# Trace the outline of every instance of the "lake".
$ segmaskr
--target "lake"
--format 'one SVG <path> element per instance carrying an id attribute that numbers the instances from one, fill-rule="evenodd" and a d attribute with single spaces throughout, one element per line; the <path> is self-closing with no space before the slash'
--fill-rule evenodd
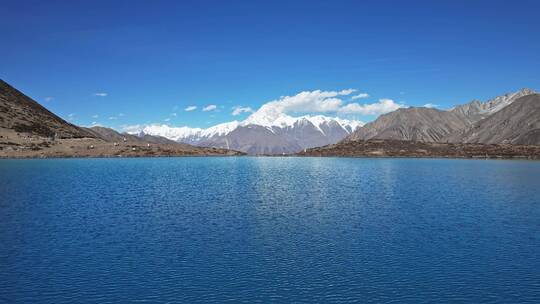
<path id="1" fill-rule="evenodd" d="M 134 303 L 260 302 L 399 303 L 467 302 L 472 303 L 540 303 L 540 162 L 490 160 L 400 159 L 217 157 L 210 158 L 70 159 L 25 160 L 0 160 L 0 303 Z"/>

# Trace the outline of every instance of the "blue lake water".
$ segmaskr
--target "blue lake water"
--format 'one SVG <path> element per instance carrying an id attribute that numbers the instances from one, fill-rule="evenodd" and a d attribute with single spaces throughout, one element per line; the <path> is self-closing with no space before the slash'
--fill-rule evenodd
<path id="1" fill-rule="evenodd" d="M 540 162 L 418 159 L 244 158 L 77 159 L 23 160 L 0 160 L 0 303 L 103 303 L 292 302 L 431 303 L 435 302 L 498 303 L 540 303 Z"/>

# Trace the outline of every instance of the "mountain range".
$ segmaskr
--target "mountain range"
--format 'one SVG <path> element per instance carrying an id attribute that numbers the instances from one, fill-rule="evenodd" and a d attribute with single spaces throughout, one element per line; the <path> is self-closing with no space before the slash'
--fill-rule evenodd
<path id="1" fill-rule="evenodd" d="M 455 107 L 447 111 L 430 108 L 420 107 L 404 108 L 382 115 L 374 121 L 366 124 L 345 138 L 344 141 L 352 141 L 376 139 L 399 140 L 406 140 L 424 142 L 482 143 L 491 144 L 501 143 L 530 144 L 540 144 L 540 140 L 536 136 L 540 127 L 540 115 L 538 111 L 540 95 L 529 89 L 524 89 L 508 94 L 483 102 L 474 100 L 469 103 Z"/>
<path id="2" fill-rule="evenodd" d="M 375 140 L 405 141 L 431 143 L 486 144 L 540 145 L 540 95 L 529 89 L 524 89 L 483 102 L 477 100 L 446 110 L 423 107 L 402 108 L 380 116 L 375 120 L 366 124 L 359 121 L 336 118 L 319 115 L 294 117 L 281 113 L 271 116 L 255 112 L 243 121 L 234 121 L 217 125 L 206 129 L 160 125 L 149 125 L 129 134 L 103 127 L 79 127 L 64 120 L 0 79 L 0 149 L 32 149 L 39 150 L 52 144 L 61 147 L 64 142 L 74 149 L 84 144 L 103 147 L 102 155 L 142 150 L 146 153 L 173 155 L 177 153 L 204 154 L 221 154 L 229 150 L 240 151 L 253 155 L 292 154 L 312 148 L 342 143 Z M 151 150 L 150 146 L 155 146 L 157 150 Z M 108 149 L 113 142 L 114 149 Z"/>
<path id="3" fill-rule="evenodd" d="M 259 117 L 252 115 L 242 122 L 234 121 L 217 125 L 206 129 L 183 127 L 178 128 L 165 125 L 152 125 L 146 126 L 137 132 L 132 133 L 140 136 L 149 135 L 161 136 L 173 140 L 198 146 L 206 146 L 236 150 L 252 154 L 287 154 L 297 152 L 307 148 L 331 144 L 339 141 L 361 127 L 363 123 L 359 121 L 328 117 L 322 115 L 294 117 L 285 114 L 281 114 L 275 118 L 270 120 L 265 117 Z"/>
<path id="4" fill-rule="evenodd" d="M 199 146 L 206 146 L 238 150 L 251 154 L 284 154 L 295 153 L 309 148 L 333 144 L 343 140 L 347 141 L 377 139 L 389 139 L 425 142 L 460 142 L 493 143 L 507 142 L 540 144 L 534 137 L 535 131 L 528 130 L 536 128 L 535 122 L 539 116 L 533 111 L 523 110 L 510 114 L 496 114 L 510 112 L 505 109 L 521 98 L 535 95 L 534 90 L 523 89 L 516 92 L 503 95 L 484 102 L 477 100 L 446 110 L 423 107 L 415 107 L 401 108 L 381 116 L 372 122 L 365 124 L 359 121 L 322 116 L 323 115 L 294 117 L 284 114 L 272 117 L 253 114 L 244 121 L 234 121 L 217 125 L 206 129 L 183 127 L 172 127 L 165 125 L 150 125 L 132 133 L 142 136 L 148 135 L 161 136 L 176 141 Z M 486 126 L 493 127 L 496 121 L 509 119 L 508 115 L 530 115 L 530 118 L 515 117 L 510 120 L 516 125 L 511 128 L 513 134 L 511 139 L 498 136 L 477 135 Z M 527 121 L 528 125 L 519 124 L 518 121 Z M 487 118 L 491 118 L 489 123 L 484 122 Z M 524 132 L 529 135 L 518 136 Z M 534 107 L 534 103 L 525 107 Z"/>
<path id="5" fill-rule="evenodd" d="M 0 157 L 71 157 L 75 156 L 94 157 L 129 156 L 164 156 L 187 155 L 238 155 L 243 154 L 229 150 L 204 147 L 197 147 L 167 139 L 163 137 L 150 135 L 136 136 L 120 133 L 112 129 L 96 126 L 89 128 L 77 126 L 64 120 L 2 80 L 0 80 Z"/>

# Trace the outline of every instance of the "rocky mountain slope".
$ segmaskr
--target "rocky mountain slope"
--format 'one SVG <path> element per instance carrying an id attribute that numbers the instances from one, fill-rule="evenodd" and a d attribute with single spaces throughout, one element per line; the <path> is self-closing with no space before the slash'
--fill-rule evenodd
<path id="1" fill-rule="evenodd" d="M 521 98 L 535 95 L 534 91 L 527 89 L 523 89 L 514 93 L 503 95 L 482 103 L 476 100 L 446 111 L 429 108 L 419 108 L 413 107 L 400 109 L 384 115 L 360 128 L 347 137 L 343 141 L 352 141 L 376 139 L 405 140 L 427 142 L 468 142 L 467 138 L 461 138 L 460 135 L 477 123 L 485 119 L 493 117 L 492 124 L 494 120 L 508 119 L 497 114 L 511 105 Z M 523 134 L 530 131 L 527 129 L 518 129 L 524 125 L 515 124 L 512 132 L 516 134 Z M 483 143 L 501 143 L 494 138 L 489 142 L 486 137 L 478 137 L 476 142 Z M 476 127 L 474 132 L 478 133 L 479 128 L 488 124 L 481 124 Z M 540 116 L 536 116 L 539 120 Z"/>
<path id="2" fill-rule="evenodd" d="M 91 138 L 96 136 L 86 130 L 69 123 L 46 109 L 38 103 L 0 79 L 0 129 L 11 130 L 21 133 L 29 133 L 45 137 L 70 138 L 80 138 L 87 137 Z"/>
<path id="3" fill-rule="evenodd" d="M 436 142 L 448 135 L 464 127 L 464 121 L 457 115 L 448 111 L 443 111 L 431 108 L 424 108 L 413 107 L 399 109 L 393 112 L 382 115 L 379 118 L 359 129 L 345 139 L 349 141 L 375 139 L 383 139 L 406 140 L 430 142 Z"/>
<path id="4" fill-rule="evenodd" d="M 483 119 L 478 121 L 460 132 L 450 135 L 446 140 L 451 142 L 474 143 L 483 143 L 490 144 L 503 143 L 533 145 L 540 145 L 540 94 L 533 94 L 521 97 L 510 104 Z"/>
<path id="5" fill-rule="evenodd" d="M 469 103 L 452 108 L 450 111 L 461 117 L 465 121 L 470 124 L 480 120 L 489 116 L 499 111 L 505 107 L 511 104 L 518 99 L 525 96 L 537 93 L 529 89 L 525 88 L 513 93 L 509 93 L 501 96 L 496 97 L 483 103 L 478 100 L 474 100 Z"/>
<path id="6" fill-rule="evenodd" d="M 125 134 L 121 134 L 114 130 L 101 127 L 84 128 L 68 123 L 33 100 L 0 79 L 0 158 L 7 157 L 74 157 L 153 156 L 213 155 L 241 155 L 242 153 L 223 149 L 199 147 L 178 143 L 159 136 L 145 135 L 141 137 Z"/>
<path id="7" fill-rule="evenodd" d="M 183 127 L 177 128 L 164 125 L 151 125 L 133 133 L 140 136 L 149 135 L 163 136 L 169 139 L 199 146 L 216 147 L 237 150 L 253 155 L 260 154 L 274 154 L 293 153 L 307 148 L 336 143 L 364 124 L 356 121 L 327 117 L 319 115 L 315 116 L 292 117 L 284 114 L 270 121 L 254 119 L 251 117 L 241 122 L 235 121 L 218 125 L 205 129 Z"/>

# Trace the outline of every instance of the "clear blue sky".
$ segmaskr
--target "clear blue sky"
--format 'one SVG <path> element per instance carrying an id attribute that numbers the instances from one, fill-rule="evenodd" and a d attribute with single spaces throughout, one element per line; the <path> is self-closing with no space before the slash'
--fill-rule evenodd
<path id="1" fill-rule="evenodd" d="M 185 125 L 202 127 L 244 117 L 248 114 L 232 117 L 232 106 L 249 106 L 255 109 L 267 101 L 306 90 L 337 90 L 355 88 L 372 96 L 357 102 L 371 104 L 384 97 L 409 105 L 438 104 L 442 109 L 477 98 L 482 100 L 524 87 L 540 89 L 540 1 L 73 1 L 0 1 L 2 35 L 0 39 L 0 77 L 67 119 L 72 112 L 74 122 L 87 125 L 94 121 L 117 128 L 122 125 L 165 122 L 177 126 Z M 216 104 L 219 111 L 202 112 L 201 107 Z M 189 112 L 182 110 L 189 105 L 198 106 L 197 110 Z M 374 117 L 356 117 L 367 121 Z M 104 92 L 108 96 L 95 96 Z"/>

